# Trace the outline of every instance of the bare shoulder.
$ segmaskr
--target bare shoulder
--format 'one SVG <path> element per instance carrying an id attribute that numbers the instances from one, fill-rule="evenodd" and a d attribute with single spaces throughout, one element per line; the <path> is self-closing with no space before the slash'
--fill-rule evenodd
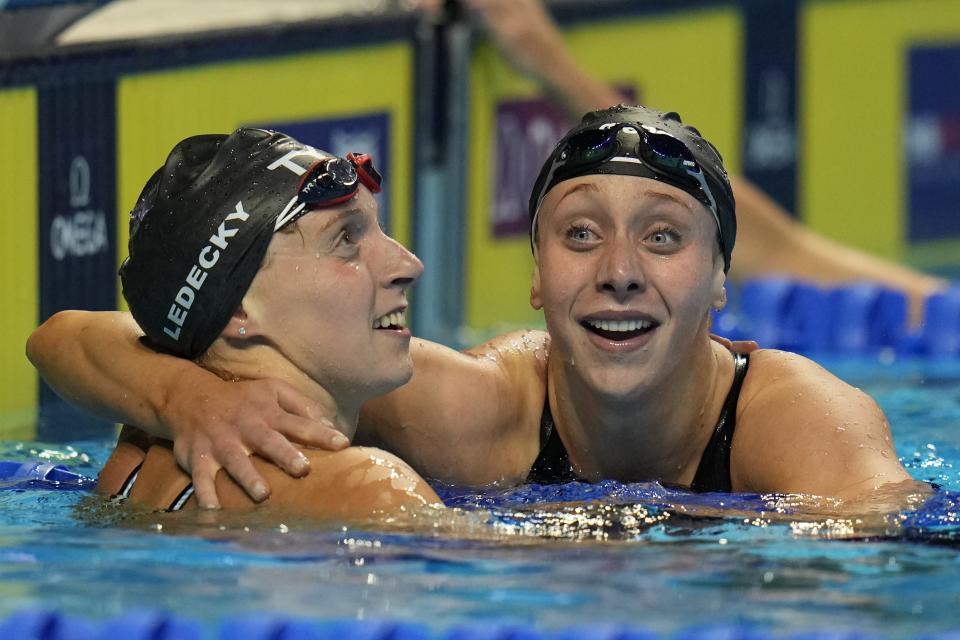
<path id="1" fill-rule="evenodd" d="M 871 398 L 860 390 L 848 384 L 811 359 L 791 352 L 769 349 L 759 349 L 750 354 L 749 374 L 745 381 L 739 407 L 741 412 L 751 409 L 770 408 L 771 403 L 781 409 L 803 411 L 810 405 L 831 404 L 841 398 L 845 401 L 857 399 L 857 408 L 866 412 L 879 414 L 879 409 Z"/>
<path id="2" fill-rule="evenodd" d="M 840 379 L 812 360 L 796 354 L 774 350 L 758 350 L 750 355 L 750 367 L 738 405 L 733 464 L 735 484 L 747 490 L 807 493 L 841 497 L 856 495 L 875 486 L 891 482 L 901 482 L 909 477 L 897 460 L 886 416 L 870 396 Z"/>
<path id="3" fill-rule="evenodd" d="M 256 456 L 251 459 L 272 488 L 271 496 L 263 503 L 264 507 L 299 515 L 352 520 L 364 519 L 380 516 L 395 516 L 430 505 L 443 505 L 434 491 L 409 465 L 395 455 L 377 448 L 365 447 L 351 447 L 337 452 L 303 449 L 304 453 L 311 462 L 312 472 L 303 478 L 290 477 L 276 466 Z M 217 476 L 217 491 L 225 508 L 248 509 L 255 506 L 242 489 L 222 471 Z"/>
<path id="4" fill-rule="evenodd" d="M 549 335 L 546 331 L 524 330 L 499 335 L 486 342 L 466 350 L 464 353 L 479 359 L 495 363 L 511 375 L 522 377 L 530 376 L 545 377 L 547 358 L 550 342 Z"/>
<path id="5" fill-rule="evenodd" d="M 486 361 L 499 370 L 497 397 L 510 398 L 512 407 L 501 423 L 507 430 L 500 433 L 511 441 L 509 448 L 514 451 L 521 450 L 525 452 L 519 466 L 525 469 L 529 467 L 526 461 L 532 445 L 539 445 L 539 421 L 546 395 L 547 383 L 547 365 L 550 343 L 549 335 L 543 331 L 526 330 L 504 334 L 465 352 L 481 361 Z"/>

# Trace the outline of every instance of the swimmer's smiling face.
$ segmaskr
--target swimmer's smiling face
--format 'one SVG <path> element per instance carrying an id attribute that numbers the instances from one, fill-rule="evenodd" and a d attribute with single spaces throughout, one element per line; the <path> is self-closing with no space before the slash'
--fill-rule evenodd
<path id="1" fill-rule="evenodd" d="M 655 180 L 621 175 L 591 175 L 559 183 L 548 193 L 541 207 L 536 245 L 537 260 L 530 303 L 544 311 L 555 355 L 571 366 L 590 388 L 620 398 L 650 387 L 679 366 L 684 366 L 698 335 L 708 336 L 710 308 L 723 301 L 723 260 L 718 248 L 716 223 L 708 210 L 687 192 Z"/>
<path id="2" fill-rule="evenodd" d="M 257 274 L 242 304 L 261 338 L 275 347 L 286 359 L 334 395 L 342 394 L 359 399 L 383 394 L 408 381 L 412 373 L 409 351 L 410 334 L 404 317 L 407 306 L 405 291 L 423 273 L 421 261 L 380 229 L 376 201 L 366 188 L 360 188 L 357 197 L 339 206 L 315 211 L 300 218 L 294 230 L 274 234 L 263 267 Z"/>

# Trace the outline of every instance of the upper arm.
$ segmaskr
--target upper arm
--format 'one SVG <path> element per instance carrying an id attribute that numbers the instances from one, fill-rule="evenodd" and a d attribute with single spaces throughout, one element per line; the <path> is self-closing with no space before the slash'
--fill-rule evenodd
<path id="1" fill-rule="evenodd" d="M 44 374 L 59 374 L 58 366 L 68 357 L 78 355 L 87 349 L 97 346 L 124 344 L 133 347 L 137 342 L 142 333 L 130 314 L 123 312 L 95 312 L 75 310 L 65 310 L 52 315 L 29 336 L 26 346 L 26 356 Z M 87 344 L 94 340 L 98 341 L 98 345 Z"/>
<path id="2" fill-rule="evenodd" d="M 152 435 L 169 438 L 172 433 L 162 416 L 170 399 L 175 397 L 173 388 L 188 389 L 200 387 L 203 381 L 218 381 L 216 375 L 203 369 L 191 361 L 154 351 L 141 342 L 142 333 L 129 313 L 115 312 L 64 311 L 54 315 L 35 331 L 27 343 L 27 354 L 42 376 L 61 397 L 92 414 L 114 421 L 135 424 Z"/>
<path id="3" fill-rule="evenodd" d="M 482 484 L 518 475 L 528 462 L 523 429 L 534 398 L 543 401 L 543 371 L 545 340 L 539 332 L 507 334 L 462 354 L 428 341 L 414 340 L 412 344 L 413 374 L 412 380 L 399 389 L 364 406 L 360 430 L 372 432 L 376 442 L 397 453 L 420 471 L 431 477 L 464 484 Z"/>
<path id="4" fill-rule="evenodd" d="M 127 378 L 130 372 L 122 363 L 133 361 L 136 369 L 149 351 L 139 343 L 141 332 L 129 313 L 117 312 L 94 312 L 67 310 L 53 315 L 32 333 L 26 345 L 26 355 L 47 383 L 63 398 L 94 414 L 119 422 L 150 424 L 153 416 L 148 416 L 142 411 L 127 411 L 116 402 L 123 394 L 117 391 L 117 385 Z"/>
<path id="5" fill-rule="evenodd" d="M 840 380 L 812 361 L 793 354 L 763 350 L 752 356 L 749 391 L 739 407 L 738 426 L 734 443 L 734 461 L 741 483 L 749 490 L 809 494 L 842 498 L 848 498 L 864 494 L 881 485 L 909 480 L 910 476 L 898 461 L 886 417 L 873 399 L 863 392 Z"/>

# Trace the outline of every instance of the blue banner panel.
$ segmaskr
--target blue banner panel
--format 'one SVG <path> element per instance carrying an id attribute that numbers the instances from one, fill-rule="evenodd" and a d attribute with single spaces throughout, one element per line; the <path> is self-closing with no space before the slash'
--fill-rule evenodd
<path id="1" fill-rule="evenodd" d="M 543 164 L 558 141 L 575 124 L 554 99 L 538 97 L 500 100 L 495 107 L 495 130 L 493 172 L 491 188 L 491 235 L 497 239 L 528 235 L 530 223 L 528 205 L 532 190 Z M 637 101 L 634 88 L 627 86 L 617 86 L 617 91 L 631 102 Z"/>
<path id="2" fill-rule="evenodd" d="M 389 191 L 390 179 L 390 121 L 389 114 L 384 112 L 369 115 L 264 124 L 250 125 L 282 132 L 306 144 L 344 158 L 349 152 L 368 153 L 373 156 L 375 168 L 384 176 L 384 187 Z M 381 226 L 387 234 L 391 233 L 390 226 L 389 201 L 383 192 L 375 196 L 378 203 Z"/>
<path id="3" fill-rule="evenodd" d="M 499 238 L 527 234 L 530 224 L 528 205 L 530 194 L 542 165 L 557 142 L 570 127 L 570 120 L 559 107 L 545 98 L 537 97 L 501 101 L 496 106 L 496 121 L 492 193 L 492 236 Z"/>
<path id="4" fill-rule="evenodd" d="M 743 7 L 746 32 L 745 52 L 744 137 L 743 160 L 744 174 L 787 210 L 796 216 L 797 128 L 797 2 L 793 0 L 744 0 Z"/>
<path id="5" fill-rule="evenodd" d="M 960 237 L 960 45 L 933 47 L 916 47 L 909 51 L 909 112 L 907 116 L 905 149 L 907 157 L 909 225 L 909 240 L 914 241 L 926 241 Z"/>
<path id="6" fill-rule="evenodd" d="M 116 308 L 117 292 L 115 125 L 115 94 L 113 81 L 42 86 L 38 92 L 38 137 L 40 322 L 62 309 L 108 310 Z M 89 417 L 65 404 L 42 381 L 40 386 L 38 438 L 49 441 L 108 436 L 112 433 L 112 424 Z"/>

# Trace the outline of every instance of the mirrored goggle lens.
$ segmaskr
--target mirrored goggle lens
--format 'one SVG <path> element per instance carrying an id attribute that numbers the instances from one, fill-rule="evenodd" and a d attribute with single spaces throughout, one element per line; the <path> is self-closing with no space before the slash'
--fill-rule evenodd
<path id="1" fill-rule="evenodd" d="M 616 130 L 588 130 L 577 134 L 570 139 L 560 157 L 566 167 L 572 168 L 604 161 L 613 155 L 617 148 Z"/>
<path id="2" fill-rule="evenodd" d="M 644 158 L 656 166 L 663 169 L 673 171 L 699 170 L 690 151 L 682 142 L 667 134 L 655 132 L 644 129 L 642 133 L 644 148 L 650 153 L 644 154 Z"/>
<path id="3" fill-rule="evenodd" d="M 305 178 L 299 192 L 299 198 L 301 202 L 315 207 L 326 206 L 331 206 L 346 199 L 354 194 L 358 187 L 358 175 L 352 163 L 340 158 L 330 158 L 317 164 Z"/>

